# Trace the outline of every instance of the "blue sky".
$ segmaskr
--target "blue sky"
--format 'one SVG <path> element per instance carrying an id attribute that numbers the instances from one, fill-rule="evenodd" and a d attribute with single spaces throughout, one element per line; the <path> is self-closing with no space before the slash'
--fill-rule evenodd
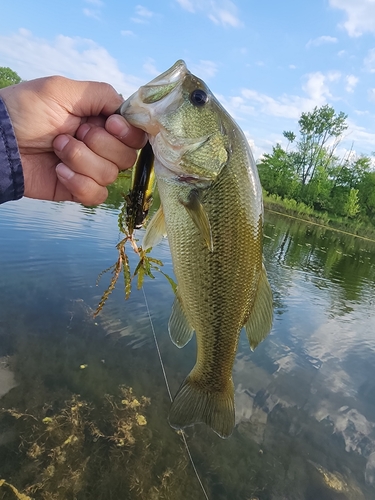
<path id="1" fill-rule="evenodd" d="M 92 79 L 110 82 L 125 97 L 173 64 L 179 58 L 184 59 L 192 72 L 203 79 L 237 121 L 247 136 L 257 158 L 278 142 L 286 144 L 281 132 L 288 129 L 297 132 L 300 114 L 327 103 L 348 115 L 349 128 L 340 151 L 342 155 L 353 144 L 356 154 L 371 154 L 375 149 L 375 0 L 285 0 L 281 1 L 237 0 L 177 0 L 157 1 L 64 0 L 64 2 L 14 0 L 2 3 L 0 19 L 0 66 L 10 66 L 25 80 L 56 73 L 78 79 Z"/>

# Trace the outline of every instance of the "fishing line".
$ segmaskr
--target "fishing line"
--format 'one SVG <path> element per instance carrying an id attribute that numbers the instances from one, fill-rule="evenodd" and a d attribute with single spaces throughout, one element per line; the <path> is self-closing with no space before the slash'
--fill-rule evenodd
<path id="1" fill-rule="evenodd" d="M 152 331 L 158 355 L 164 378 L 169 397 L 172 403 L 173 399 L 170 388 L 161 354 L 154 327 L 145 292 L 143 285 L 142 290 L 145 302 L 147 313 L 149 318 Z M 204 495 L 207 500 L 210 500 L 204 486 L 201 480 L 190 451 L 185 435 L 183 431 L 179 432 L 182 437 L 188 456 L 196 476 Z"/>

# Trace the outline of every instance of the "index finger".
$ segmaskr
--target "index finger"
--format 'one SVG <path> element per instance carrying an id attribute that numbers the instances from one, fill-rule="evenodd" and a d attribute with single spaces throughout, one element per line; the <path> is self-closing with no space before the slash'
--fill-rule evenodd
<path id="1" fill-rule="evenodd" d="M 116 137 L 128 146 L 136 149 L 140 149 L 145 145 L 147 141 L 147 137 L 144 131 L 135 127 L 127 122 L 121 115 L 114 114 L 108 117 L 105 124 L 105 128 L 108 132 Z"/>

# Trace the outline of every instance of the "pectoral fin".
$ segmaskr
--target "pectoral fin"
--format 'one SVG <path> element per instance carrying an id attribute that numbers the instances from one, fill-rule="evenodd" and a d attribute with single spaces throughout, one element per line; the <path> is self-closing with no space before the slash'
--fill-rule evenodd
<path id="1" fill-rule="evenodd" d="M 194 329 L 190 325 L 183 310 L 179 299 L 176 297 L 173 304 L 172 309 L 171 315 L 169 320 L 168 327 L 169 333 L 172 341 L 177 347 L 181 348 L 185 346 L 191 339 L 193 335 Z"/>
<path id="2" fill-rule="evenodd" d="M 162 206 L 161 205 L 157 212 L 156 212 L 147 226 L 145 235 L 142 242 L 142 246 L 143 250 L 146 250 L 157 245 L 167 233 L 164 214 Z"/>
<path id="3" fill-rule="evenodd" d="M 245 326 L 246 333 L 250 344 L 250 347 L 253 351 L 261 341 L 267 336 L 271 329 L 273 320 L 273 303 L 272 292 L 267 277 L 265 268 L 263 265 L 258 285 L 258 288 L 253 306 Z"/>
<path id="4" fill-rule="evenodd" d="M 213 249 L 213 245 L 211 229 L 209 220 L 206 212 L 199 198 L 199 193 L 196 189 L 192 189 L 189 194 L 187 200 L 180 199 L 180 202 L 186 209 L 191 218 L 198 229 L 206 244 L 208 248 L 212 253 Z"/>

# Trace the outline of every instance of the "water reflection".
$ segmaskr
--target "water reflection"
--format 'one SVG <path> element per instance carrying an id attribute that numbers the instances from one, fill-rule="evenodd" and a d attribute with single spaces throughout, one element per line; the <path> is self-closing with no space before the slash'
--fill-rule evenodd
<path id="1" fill-rule="evenodd" d="M 77 498 L 204 498 L 179 437 L 167 424 L 169 401 L 160 367 L 142 293 L 134 289 L 128 302 L 124 302 L 121 286 L 117 287 L 99 317 L 94 319 L 92 314 L 108 281 L 95 288 L 97 275 L 116 261 L 117 215 L 112 208 L 87 209 L 73 204 L 57 204 L 23 200 L 0 207 L 0 358 L 0 392 L 2 408 L 34 415 L 38 420 L 36 427 L 26 418 L 15 419 L 8 413 L 0 416 L 0 476 L 23 491 L 45 478 L 44 486 L 34 491 L 33 498 L 68 498 L 68 492 L 44 475 L 54 467 L 56 478 L 66 470 L 57 462 L 48 462 L 47 453 L 34 458 L 25 444 L 44 418 L 59 418 L 75 393 L 98 410 L 87 417 L 87 426 L 71 459 L 86 464 L 75 484 Z M 232 438 L 222 441 L 201 425 L 188 430 L 188 441 L 205 487 L 211 499 L 372 499 L 375 494 L 375 244 L 321 228 L 266 213 L 265 240 L 265 260 L 275 298 L 275 324 L 270 336 L 251 354 L 246 337 L 242 335 L 234 369 L 237 426 Z M 182 350 L 176 349 L 168 337 L 167 327 L 173 296 L 170 286 L 161 275 L 145 283 L 145 289 L 171 389 L 174 394 L 195 361 L 195 345 L 192 341 Z M 123 449 L 108 439 L 99 438 L 95 441 L 90 433 L 93 425 L 102 426 L 102 433 L 114 432 L 109 423 L 103 424 L 109 409 L 103 402 L 108 394 L 119 404 L 121 385 L 131 386 L 137 398 L 148 397 L 152 403 L 143 411 L 148 424 L 138 431 L 136 443 Z M 155 251 L 155 257 L 162 259 L 168 274 L 172 273 L 168 243 L 164 240 Z M 96 450 L 100 450 L 109 460 L 99 461 Z M 111 206 L 118 206 L 118 198 L 112 197 Z"/>

